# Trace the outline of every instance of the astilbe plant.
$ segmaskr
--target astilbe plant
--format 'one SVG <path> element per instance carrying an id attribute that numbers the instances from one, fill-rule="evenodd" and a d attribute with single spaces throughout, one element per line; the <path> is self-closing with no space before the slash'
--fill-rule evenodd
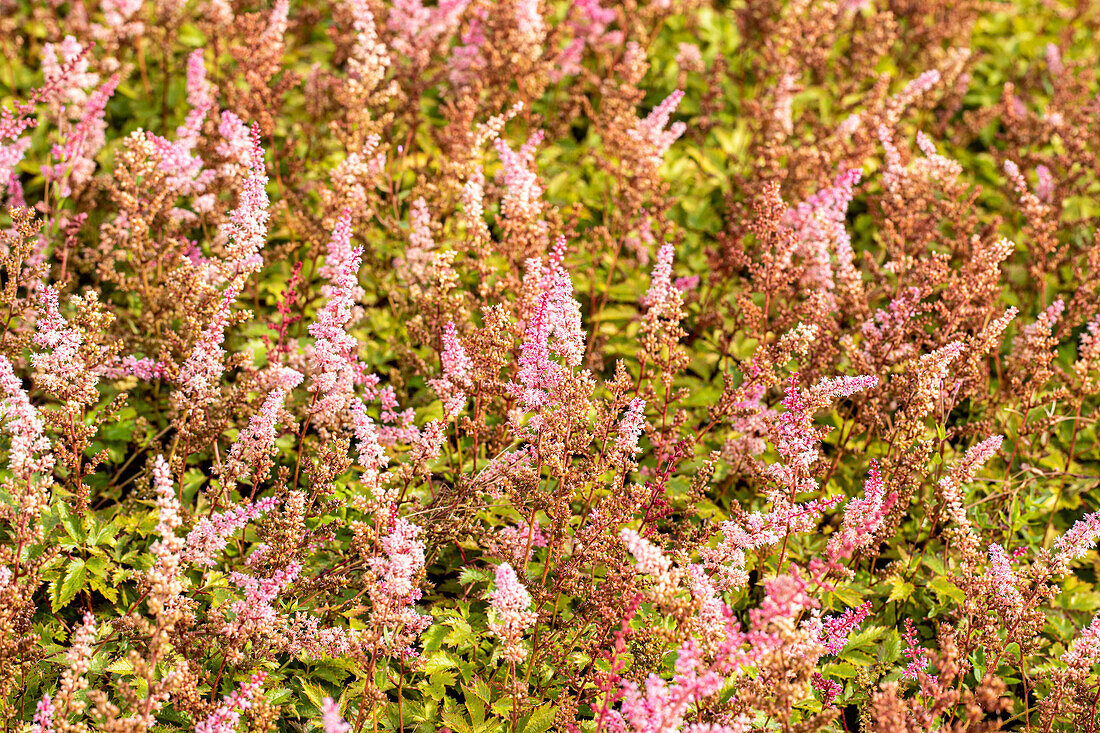
<path id="1" fill-rule="evenodd" d="M 0 3 L 0 425 L 0 717 L 5 731 L 137 733 L 143 731 L 541 731 L 740 733 L 771 731 L 1094 731 L 1100 728 L 1100 602 L 1095 588 L 1100 512 L 1094 493 L 1100 389 L 1100 221 L 1095 210 L 1100 12 L 1087 3 L 863 2 L 384 0 Z"/>

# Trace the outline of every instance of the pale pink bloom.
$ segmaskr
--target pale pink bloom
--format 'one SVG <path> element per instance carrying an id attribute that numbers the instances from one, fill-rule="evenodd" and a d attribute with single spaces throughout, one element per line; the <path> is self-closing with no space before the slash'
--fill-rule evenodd
<path id="1" fill-rule="evenodd" d="M 47 181 L 59 183 L 59 193 L 63 198 L 71 195 L 73 185 L 82 185 L 90 179 L 95 167 L 94 157 L 104 145 L 106 125 L 104 117 L 107 103 L 114 92 L 120 80 L 119 74 L 114 74 L 88 98 L 81 118 L 64 139 L 63 145 L 52 146 L 51 154 L 56 163 L 41 166 L 41 172 Z"/>
<path id="2" fill-rule="evenodd" d="M 701 279 L 698 275 L 677 277 L 673 282 L 673 286 L 682 293 L 693 291 L 699 286 Z"/>
<path id="3" fill-rule="evenodd" d="M 397 518 L 391 531 L 381 541 L 384 556 L 371 558 L 369 562 L 380 581 L 371 588 L 370 595 L 372 601 L 371 622 L 377 628 L 388 630 L 384 641 L 387 651 L 405 658 L 414 658 L 417 654 L 414 645 L 420 634 L 431 625 L 431 617 L 419 614 L 415 609 L 415 604 L 422 596 L 418 583 L 424 569 L 425 558 L 423 542 L 417 538 L 421 529 L 404 518 Z"/>
<path id="4" fill-rule="evenodd" d="M 250 470 L 264 466 L 277 451 L 275 441 L 278 436 L 277 424 L 283 412 L 283 406 L 289 392 L 303 380 L 301 373 L 289 368 L 280 368 L 277 373 L 275 387 L 270 391 L 258 412 L 250 418 L 249 426 L 240 433 L 232 446 L 226 463 L 228 476 L 235 478 L 247 475 Z M 252 476 L 255 481 L 262 480 L 262 476 Z"/>
<path id="5" fill-rule="evenodd" d="M 165 184 L 179 195 L 193 195 L 202 193 L 216 176 L 216 172 L 212 170 L 204 170 L 202 159 L 192 154 L 193 147 L 197 144 L 201 118 L 193 120 L 197 129 L 190 137 L 183 137 L 190 134 L 185 127 L 179 128 L 180 139 L 173 142 L 149 132 L 145 135 L 158 152 L 160 159 L 160 168 L 166 175 Z M 173 211 L 174 218 L 181 219 L 187 217 L 194 218 L 194 214 L 181 209 L 177 209 Z M 202 204 L 196 202 L 193 207 L 198 210 L 202 209 Z"/>
<path id="6" fill-rule="evenodd" d="M 89 71 L 89 63 L 86 50 L 72 35 L 68 35 L 58 44 L 44 43 L 41 63 L 46 85 L 51 90 L 47 98 L 53 106 L 62 105 L 78 108 L 87 101 L 87 90 L 99 83 L 99 75 Z"/>
<path id="7" fill-rule="evenodd" d="M 1085 556 L 1100 537 L 1100 510 L 1080 519 L 1064 534 L 1056 540 L 1053 546 L 1054 553 L 1052 564 L 1058 573 L 1068 572 L 1070 563 Z"/>
<path id="8" fill-rule="evenodd" d="M 46 435 L 44 425 L 36 409 L 32 406 L 20 380 L 8 359 L 0 354 L 0 387 L 7 396 L 3 403 L 3 417 L 7 422 L 7 430 L 11 437 L 9 453 L 9 467 L 14 474 L 26 480 L 33 473 L 48 473 L 52 471 L 54 464 L 50 441 Z"/>
<path id="9" fill-rule="evenodd" d="M 184 523 L 180 515 L 180 507 L 169 466 L 163 456 L 158 455 L 152 467 L 152 487 L 155 492 L 158 521 L 154 531 L 160 537 L 150 545 L 150 551 L 155 559 L 153 567 L 148 570 L 146 576 L 150 589 L 150 607 L 158 617 L 163 609 L 176 607 L 184 587 L 184 578 L 181 569 L 185 540 L 175 532 Z"/>
<path id="10" fill-rule="evenodd" d="M 33 339 L 35 344 L 48 350 L 31 354 L 31 362 L 36 371 L 35 378 L 39 385 L 65 400 L 75 399 L 84 404 L 91 404 L 99 397 L 96 388 L 99 379 L 95 373 L 87 369 L 81 350 L 84 340 L 82 332 L 70 326 L 59 311 L 58 293 L 55 287 L 48 287 L 40 292 L 38 300 L 38 318 Z"/>
<path id="11" fill-rule="evenodd" d="M 1054 188 L 1054 182 L 1050 170 L 1047 166 L 1040 164 L 1035 169 L 1037 180 L 1036 194 L 1039 199 L 1044 202 L 1049 202 L 1053 196 Z"/>
<path id="12" fill-rule="evenodd" d="M 450 35 L 457 26 L 461 15 L 469 4 L 470 0 L 443 0 L 433 7 L 424 7 L 422 0 L 395 0 L 388 14 L 388 29 L 395 33 L 394 48 L 407 56 L 419 58 L 432 47 L 436 40 Z"/>
<path id="13" fill-rule="evenodd" d="M 570 366 L 578 366 L 582 360 L 585 348 L 585 336 L 579 303 L 574 299 L 572 281 L 563 264 L 566 246 L 564 237 L 558 237 L 544 268 L 539 257 L 528 260 L 524 281 L 525 285 L 536 288 L 542 293 L 545 310 L 550 348 Z"/>
<path id="14" fill-rule="evenodd" d="M 958 178 L 962 173 L 962 166 L 956 161 L 950 159 L 938 153 L 932 140 L 919 130 L 916 134 L 916 141 L 918 146 L 924 154 L 924 158 L 914 162 L 914 170 L 921 173 L 930 180 L 945 181 L 952 181 Z"/>
<path id="15" fill-rule="evenodd" d="M 1013 343 L 1014 347 L 1017 343 L 1027 344 L 1028 342 L 1039 343 L 1049 338 L 1065 310 L 1064 301 L 1060 298 L 1055 301 L 1038 316 L 1034 322 L 1023 327 Z"/>
<path id="16" fill-rule="evenodd" d="M 964 504 L 965 496 L 963 486 L 974 478 L 980 468 L 998 452 L 1003 440 L 1003 435 L 994 435 L 968 449 L 964 456 L 952 466 L 949 472 L 939 482 L 940 491 L 946 505 L 947 512 L 955 522 L 966 537 L 974 540 L 972 527 L 967 517 Z"/>
<path id="17" fill-rule="evenodd" d="M 419 437 L 414 443 L 410 452 L 411 461 L 417 465 L 430 462 L 438 458 L 446 439 L 446 423 L 440 420 L 431 420 L 421 429 Z"/>
<path id="18" fill-rule="evenodd" d="M 520 581 L 510 563 L 505 562 L 498 566 L 495 575 L 495 586 L 491 594 L 491 607 L 493 615 L 489 622 L 490 631 L 504 642 L 503 660 L 515 663 L 523 662 L 527 655 L 527 650 L 522 641 L 523 632 L 537 622 L 537 614 L 529 610 L 531 605 L 531 597 Z"/>
<path id="19" fill-rule="evenodd" d="M 738 721 L 735 726 L 694 724 L 682 729 L 688 711 L 692 705 L 717 693 L 725 686 L 728 678 L 744 668 L 750 666 L 775 646 L 775 641 L 768 637 L 756 634 L 744 634 L 727 616 L 725 637 L 717 651 L 713 655 L 714 663 L 705 663 L 703 649 L 696 640 L 689 638 L 679 648 L 674 677 L 670 683 L 651 673 L 645 681 L 644 691 L 633 681 L 622 682 L 623 698 L 621 713 L 613 713 L 611 722 L 617 724 L 618 730 L 630 733 L 667 733 L 683 729 L 687 733 L 746 733 L 750 728 L 745 721 Z"/>
<path id="20" fill-rule="evenodd" d="M 672 269 L 675 252 L 674 245 L 670 242 L 666 242 L 659 248 L 657 260 L 651 272 L 651 284 L 645 295 L 638 302 L 643 306 L 663 313 L 671 311 L 670 306 L 682 304 L 682 296 L 672 283 Z"/>
<path id="21" fill-rule="evenodd" d="M 1064 70 L 1061 51 L 1058 45 L 1054 43 L 1048 43 L 1044 49 L 1044 55 L 1048 70 L 1052 76 L 1060 76 Z"/>
<path id="22" fill-rule="evenodd" d="M 1089 627 L 1083 630 L 1071 644 L 1069 648 L 1062 657 L 1062 661 L 1070 668 L 1089 672 L 1095 664 L 1100 661 L 1100 613 L 1094 617 Z"/>
<path id="23" fill-rule="evenodd" d="M 792 73 L 785 73 L 778 80 L 772 93 L 774 99 L 771 116 L 776 132 L 776 138 L 785 139 L 793 134 L 793 100 L 795 95 L 798 76 Z"/>
<path id="24" fill-rule="evenodd" d="M 380 89 L 391 63 L 390 49 L 379 39 L 374 16 L 367 0 L 345 0 L 343 4 L 351 10 L 355 42 L 347 60 L 349 90 L 356 96 L 365 99 L 376 90 Z M 369 148 L 377 147 L 377 141 L 366 143 Z"/>
<path id="25" fill-rule="evenodd" d="M 1090 373 L 1100 368 L 1100 313 L 1088 320 L 1081 334 L 1077 354 L 1077 359 L 1073 365 L 1073 370 L 1077 377 L 1083 381 L 1089 378 Z"/>
<path id="26" fill-rule="evenodd" d="M 243 592 L 243 598 L 233 602 L 229 608 L 234 617 L 224 624 L 221 631 L 233 649 L 227 658 L 240 659 L 241 648 L 249 639 L 272 635 L 279 628 L 285 625 L 285 618 L 270 604 L 294 582 L 301 570 L 301 565 L 293 562 L 267 578 L 260 578 L 237 572 L 229 573 L 229 581 Z"/>
<path id="27" fill-rule="evenodd" d="M 192 108 L 183 125 L 177 128 L 175 142 L 147 132 L 147 138 L 155 147 L 160 157 L 160 169 L 167 174 L 166 184 L 180 195 L 192 195 L 201 194 L 217 175 L 216 170 L 203 170 L 203 160 L 191 153 L 200 141 L 203 123 L 208 113 L 216 107 L 210 84 L 206 80 L 202 49 L 197 49 L 188 56 L 187 89 L 187 99 Z M 209 210 L 209 204 L 197 201 L 193 205 L 196 211 Z"/>
<path id="28" fill-rule="evenodd" d="M 729 519 L 721 524 L 722 541 L 714 548 L 705 546 L 700 549 L 700 555 L 705 562 L 705 566 L 716 573 L 716 579 L 723 590 L 734 590 L 747 584 L 748 576 L 745 570 L 745 552 L 774 545 L 781 541 L 782 536 L 769 515 L 754 512 L 746 517 L 744 524 Z"/>
<path id="29" fill-rule="evenodd" d="M 854 188 L 861 178 L 861 170 L 853 169 L 838 176 L 832 186 L 825 188 L 786 212 L 784 222 L 795 236 L 797 242 L 789 254 L 796 254 L 804 261 L 805 271 L 802 279 L 804 287 L 831 290 L 838 285 L 849 290 L 860 286 L 860 276 L 855 267 L 851 241 L 845 223 L 848 207 L 854 195 Z M 832 262 L 834 252 L 837 263 L 835 276 Z"/>
<path id="30" fill-rule="evenodd" d="M 8 191 L 12 199 L 21 198 L 21 186 L 17 176 L 16 167 L 22 160 L 26 152 L 31 147 L 31 139 L 28 135 L 15 139 L 14 143 L 6 144 L 0 143 L 0 198 Z M 12 206 L 17 205 L 13 201 Z"/>
<path id="31" fill-rule="evenodd" d="M 813 416 L 816 411 L 838 399 L 869 389 L 877 385 L 877 377 L 869 375 L 865 376 L 826 378 L 808 390 L 801 390 L 797 385 L 797 374 L 793 374 L 782 404 L 787 410 L 779 416 L 774 428 L 775 447 L 782 461 L 769 465 L 766 470 L 779 483 L 788 487 L 799 485 L 806 481 L 811 467 L 819 458 L 818 444 L 823 436 L 822 429 L 813 426 Z"/>
<path id="32" fill-rule="evenodd" d="M 429 380 L 429 383 L 444 402 L 444 413 L 448 419 L 454 419 L 465 405 L 466 397 L 465 389 L 470 385 L 473 365 L 460 340 L 453 322 L 448 321 L 443 328 L 440 358 L 442 369 L 442 378 Z"/>
<path id="33" fill-rule="evenodd" d="M 411 409 L 400 411 L 394 387 L 390 384 L 383 387 L 378 387 L 378 375 L 371 375 L 361 381 L 368 384 L 367 391 L 380 401 L 380 418 L 385 424 L 378 432 L 379 441 L 384 445 L 394 445 L 398 443 L 415 443 L 419 438 L 419 432 L 414 424 L 415 410 Z"/>
<path id="34" fill-rule="evenodd" d="M 237 115 L 229 111 L 222 111 L 220 118 L 218 131 L 221 138 L 216 147 L 216 153 L 228 161 L 227 173 L 234 177 L 238 175 L 236 171 L 240 168 L 249 168 L 252 163 L 254 154 L 250 130 Z"/>
<path id="35" fill-rule="evenodd" d="M 432 253 L 435 248 L 431 227 L 431 217 L 424 197 L 418 197 L 413 203 L 410 210 L 410 229 L 408 245 L 405 251 L 404 258 L 399 258 L 398 262 L 405 277 L 412 281 L 422 281 L 427 273 L 428 267 L 432 260 Z"/>
<path id="36" fill-rule="evenodd" d="M 484 219 L 484 192 L 485 178 L 483 170 L 479 165 L 463 185 L 462 202 L 462 220 L 466 227 L 467 236 L 479 242 L 484 243 L 489 241 L 491 236 Z"/>
<path id="37" fill-rule="evenodd" d="M 165 364 L 147 357 L 138 359 L 132 355 L 127 355 L 119 361 L 120 370 L 143 381 L 151 381 L 165 378 L 167 373 Z"/>
<path id="38" fill-rule="evenodd" d="M 675 122 L 666 130 L 671 116 L 684 96 L 682 91 L 677 90 L 656 107 L 642 120 L 637 121 L 636 126 L 628 131 L 629 136 L 638 142 L 643 156 L 654 168 L 659 167 L 666 151 L 686 130 L 686 124 L 682 122 Z"/>
<path id="39" fill-rule="evenodd" d="M 847 117 L 837 126 L 836 133 L 837 137 L 843 139 L 850 139 L 861 127 L 863 123 L 862 116 L 858 113 L 853 113 Z"/>
<path id="40" fill-rule="evenodd" d="M 109 27 L 119 30 L 127 30 L 129 34 L 135 34 L 140 32 L 143 26 L 139 23 L 130 25 L 129 21 L 142 6 L 144 0 L 102 0 L 101 7 L 105 16 L 105 21 Z"/>
<path id="41" fill-rule="evenodd" d="M 367 413 L 366 407 L 361 399 L 355 398 L 351 404 L 351 418 L 356 440 L 359 464 L 364 468 L 363 482 L 373 497 L 380 502 L 386 499 L 380 483 L 381 471 L 389 464 L 389 459 L 380 442 L 375 424 Z"/>
<path id="42" fill-rule="evenodd" d="M 1018 588 L 1018 578 L 1011 566 L 1011 562 L 1002 545 L 994 543 L 990 545 L 988 550 L 990 565 L 987 576 L 995 595 L 1009 612 L 1021 611 L 1024 606 L 1024 600 Z"/>
<path id="43" fill-rule="evenodd" d="M 501 202 L 501 212 L 504 218 L 513 222 L 531 224 L 537 231 L 545 232 L 546 223 L 540 219 L 542 208 L 540 198 L 543 192 L 534 168 L 534 151 L 543 138 L 544 132 L 537 129 L 519 151 L 513 151 L 503 139 L 495 138 L 494 144 L 503 165 L 503 178 L 504 190 Z"/>
<path id="44" fill-rule="evenodd" d="M 321 292 L 328 299 L 344 285 L 338 285 L 334 282 L 347 267 L 349 263 L 353 262 L 361 250 L 353 246 L 353 234 L 350 210 L 344 209 L 335 225 L 331 236 L 326 248 L 325 261 L 318 269 L 318 274 L 329 281 L 321 285 Z M 350 289 L 349 294 L 355 301 L 365 295 L 357 280 Z"/>
<path id="45" fill-rule="evenodd" d="M 322 715 L 321 722 L 324 733 L 348 733 L 352 727 L 340 716 L 339 707 L 331 697 L 325 697 L 322 701 L 320 710 Z"/>
<path id="46" fill-rule="evenodd" d="M 698 45 L 693 43 L 684 43 L 682 42 L 678 44 L 678 52 L 675 58 L 676 64 L 681 70 L 688 71 L 702 71 L 705 67 L 701 51 Z"/>
<path id="47" fill-rule="evenodd" d="M 540 0 L 513 0 L 516 26 L 521 48 L 525 49 L 530 57 L 536 57 L 542 52 L 542 46 L 546 36 L 546 25 L 540 10 Z"/>
<path id="48" fill-rule="evenodd" d="M 713 646 L 723 640 L 729 608 L 721 599 L 715 586 L 702 565 L 692 564 L 687 567 L 686 585 L 698 607 L 696 615 L 691 621 L 694 633 L 698 634 L 706 646 Z"/>
<path id="49" fill-rule="evenodd" d="M 268 182 L 264 160 L 264 152 L 260 144 L 260 128 L 254 124 L 251 133 L 251 155 L 246 176 L 240 193 L 237 207 L 230 213 L 230 220 L 224 231 L 228 238 L 227 251 L 226 274 L 232 276 L 254 272 L 262 266 L 260 251 L 265 245 L 269 215 L 269 201 L 265 188 Z"/>
<path id="50" fill-rule="evenodd" d="M 240 291 L 232 285 L 222 295 L 222 300 L 210 323 L 197 340 L 190 355 L 180 370 L 179 377 L 181 390 L 189 405 L 200 407 L 212 403 L 218 394 L 220 381 L 224 370 L 224 359 L 225 351 L 222 347 L 232 305 Z"/>
<path id="51" fill-rule="evenodd" d="M 795 567 L 789 573 L 763 580 L 765 595 L 759 607 L 748 611 L 751 628 L 757 632 L 764 632 L 774 625 L 783 628 L 791 628 L 800 615 L 807 611 L 818 608 L 819 602 L 809 594 L 809 582 L 798 573 Z"/>
<path id="52" fill-rule="evenodd" d="M 352 317 L 352 309 L 359 286 L 358 277 L 362 250 L 350 248 L 351 230 L 351 214 L 346 209 L 335 226 L 328 250 L 329 283 L 326 293 L 328 299 L 307 329 L 315 341 L 309 359 L 311 382 L 308 389 L 317 397 L 313 409 L 325 426 L 340 424 L 344 419 L 343 414 L 353 401 L 355 385 L 360 369 L 356 352 L 357 341 L 345 330 Z"/>
<path id="53" fill-rule="evenodd" d="M 202 518 L 188 534 L 186 540 L 187 548 L 183 558 L 187 561 L 204 567 L 213 567 L 216 561 L 216 557 L 225 547 L 230 537 L 251 521 L 274 509 L 277 504 L 276 498 L 270 497 L 254 503 L 248 501 L 225 512 Z"/>
<path id="54" fill-rule="evenodd" d="M 829 540 L 826 551 L 829 559 L 834 561 L 851 557 L 853 553 L 870 545 L 897 498 L 896 493 L 892 492 L 888 495 L 876 461 L 872 458 L 869 474 L 864 486 L 864 497 L 854 498 L 848 502 L 841 528 Z"/>
<path id="55" fill-rule="evenodd" d="M 912 355 L 914 348 L 911 344 L 902 342 L 902 337 L 913 320 L 926 310 L 926 306 L 921 302 L 920 288 L 911 287 L 904 289 L 893 299 L 886 310 L 877 309 L 871 318 L 866 319 L 861 327 L 862 343 L 860 348 L 862 358 L 867 361 L 881 361 L 886 364 L 894 364 Z"/>
<path id="56" fill-rule="evenodd" d="M 898 94 L 891 98 L 889 106 L 891 121 L 895 121 L 897 116 L 907 108 L 912 102 L 932 89 L 941 81 L 941 75 L 938 70 L 934 69 L 923 72 L 907 84 Z"/>
<path id="57" fill-rule="evenodd" d="M 36 712 L 33 718 L 33 724 L 31 728 L 31 733 L 53 733 L 54 729 L 54 717 L 56 709 L 49 694 L 45 694 L 39 701 L 36 706 Z"/>
<path id="58" fill-rule="evenodd" d="M 660 548 L 650 542 L 633 529 L 623 528 L 620 533 L 620 538 L 627 549 L 635 559 L 638 571 L 649 576 L 653 583 L 653 596 L 657 599 L 669 599 L 678 589 L 682 574 L 673 567 L 672 562 Z"/>
<path id="59" fill-rule="evenodd" d="M 469 16 L 467 27 L 460 37 L 460 43 L 452 47 L 451 55 L 448 61 L 448 77 L 451 83 L 457 87 L 468 85 L 478 78 L 478 73 L 485 67 L 486 61 L 482 50 L 487 40 L 483 29 L 489 13 L 486 7 L 477 7 Z"/>
<path id="60" fill-rule="evenodd" d="M 524 341 L 521 348 L 517 381 L 509 382 L 507 386 L 509 393 L 518 399 L 524 410 L 534 411 L 546 404 L 550 396 L 563 378 L 564 367 L 551 359 L 548 341 L 550 330 L 548 308 L 548 296 L 544 293 L 539 305 L 528 320 Z"/>
<path id="61" fill-rule="evenodd" d="M 228 695 L 223 697 L 221 704 L 207 718 L 195 724 L 194 733 L 236 733 L 242 714 L 252 707 L 254 698 L 261 694 L 267 673 L 262 670 L 253 674 L 249 680 L 240 684 L 239 689 Z"/>
<path id="62" fill-rule="evenodd" d="M 281 59 L 285 33 L 288 26 L 289 0 L 276 0 L 268 20 L 268 24 L 263 33 L 256 39 L 255 48 L 271 54 L 277 59 Z"/>
<path id="63" fill-rule="evenodd" d="M 188 104 L 195 109 L 212 108 L 215 103 L 212 86 L 207 80 L 204 62 L 204 51 L 201 47 L 191 52 L 188 58 L 186 83 Z"/>
<path id="64" fill-rule="evenodd" d="M 1016 162 L 1010 159 L 1006 159 L 1003 164 L 1003 168 L 1007 176 L 1019 194 L 1027 194 L 1029 191 L 1026 181 L 1021 172 Z"/>
<path id="65" fill-rule="evenodd" d="M 644 410 L 646 405 L 645 401 L 639 398 L 635 398 L 630 403 L 618 426 L 616 442 L 616 449 L 625 456 L 633 457 L 639 450 L 639 439 L 644 430 L 645 424 Z"/>

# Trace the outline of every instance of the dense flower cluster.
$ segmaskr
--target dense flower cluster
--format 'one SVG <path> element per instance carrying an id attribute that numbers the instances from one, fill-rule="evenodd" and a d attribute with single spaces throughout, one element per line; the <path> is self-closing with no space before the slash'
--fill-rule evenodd
<path id="1" fill-rule="evenodd" d="M 62 2 L 0 1 L 0 662 L 0 721 L 18 733 L 393 731 L 627 733 L 1100 731 L 1100 608 L 1095 583 L 1100 507 L 1094 492 L 1100 398 L 1100 250 L 1097 7 L 1049 2 L 602 0 L 109 0 Z"/>

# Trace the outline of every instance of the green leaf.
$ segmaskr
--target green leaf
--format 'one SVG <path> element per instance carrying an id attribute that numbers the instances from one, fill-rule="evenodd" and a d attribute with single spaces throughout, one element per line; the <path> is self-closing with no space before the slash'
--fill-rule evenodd
<path id="1" fill-rule="evenodd" d="M 908 599 L 911 595 L 914 589 L 914 584 L 896 578 L 894 584 L 887 601 L 903 601 Z"/>
<path id="2" fill-rule="evenodd" d="M 423 673 L 427 675 L 431 675 L 438 671 L 458 666 L 457 662 L 445 651 L 440 650 L 429 655 L 425 656 L 422 669 Z"/>
<path id="3" fill-rule="evenodd" d="M 87 575 L 87 569 L 84 561 L 80 559 L 73 561 L 67 568 L 62 582 L 54 586 L 55 592 L 52 602 L 52 608 L 55 613 L 69 604 L 75 596 L 84 586 Z"/>
<path id="4" fill-rule="evenodd" d="M 481 582 L 489 583 L 493 578 L 493 574 L 487 570 L 470 567 L 466 567 L 462 569 L 459 578 L 459 584 L 466 585 Z"/>
<path id="5" fill-rule="evenodd" d="M 556 709 L 553 705 L 545 705 L 533 711 L 522 729 L 523 733 L 543 733 L 549 729 L 555 719 Z"/>
<path id="6" fill-rule="evenodd" d="M 880 660 L 886 664 L 891 664 L 901 657 L 901 644 L 900 637 L 896 630 L 891 628 L 883 642 Z"/>
<path id="7" fill-rule="evenodd" d="M 940 577 L 934 579 L 929 583 L 929 587 L 940 597 L 941 601 L 945 598 L 949 598 L 957 603 L 962 603 L 965 599 L 965 592 L 945 578 Z"/>
<path id="8" fill-rule="evenodd" d="M 113 603 L 116 603 L 118 599 L 118 591 L 117 587 L 106 583 L 100 578 L 92 577 L 89 584 L 91 588 L 99 593 Z"/>
<path id="9" fill-rule="evenodd" d="M 62 501 L 58 501 L 57 506 L 59 519 L 69 536 L 75 542 L 79 544 L 84 542 L 86 535 L 79 517 L 74 517 L 71 512 L 67 504 Z"/>
<path id="10" fill-rule="evenodd" d="M 134 669 L 133 665 L 127 657 L 121 657 L 108 665 L 105 669 L 106 672 L 110 673 L 126 675 L 133 673 Z"/>
<path id="11" fill-rule="evenodd" d="M 306 681 L 301 677 L 297 677 L 304 693 L 312 705 L 319 710 L 325 697 L 329 697 L 326 691 L 320 686 Z"/>

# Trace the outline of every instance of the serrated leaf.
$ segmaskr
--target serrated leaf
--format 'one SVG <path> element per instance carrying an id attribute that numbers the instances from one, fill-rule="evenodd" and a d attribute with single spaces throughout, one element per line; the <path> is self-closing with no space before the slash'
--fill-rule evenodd
<path id="1" fill-rule="evenodd" d="M 453 702 L 447 698 L 442 716 L 442 720 L 444 724 L 456 733 L 472 733 L 473 728 L 459 709 L 453 706 Z"/>
<path id="2" fill-rule="evenodd" d="M 117 674 L 132 674 L 134 670 L 133 665 L 127 657 L 121 657 L 108 665 L 105 669 L 105 672 Z"/>
<path id="3" fill-rule="evenodd" d="M 441 650 L 426 656 L 423 661 L 422 670 L 425 674 L 430 676 L 436 672 L 457 666 L 457 661 L 446 652 Z"/>
<path id="4" fill-rule="evenodd" d="M 870 645 L 875 642 L 887 632 L 886 627 L 871 625 L 864 628 L 860 629 L 850 636 L 847 646 L 851 648 L 858 648 Z"/>
<path id="5" fill-rule="evenodd" d="M 929 583 L 929 587 L 938 595 L 942 601 L 945 598 L 949 598 L 957 603 L 962 603 L 965 599 L 965 592 L 945 578 L 940 577 L 934 579 Z"/>
<path id="6" fill-rule="evenodd" d="M 116 586 L 108 584 L 101 579 L 92 577 L 89 584 L 92 589 L 98 592 L 113 603 L 116 603 L 118 599 L 118 590 Z"/>
<path id="7" fill-rule="evenodd" d="M 481 582 L 489 583 L 493 578 L 493 574 L 488 571 L 488 570 L 470 567 L 464 567 L 460 573 L 459 578 L 459 584 L 466 585 Z"/>
<path id="8" fill-rule="evenodd" d="M 908 599 L 911 595 L 914 589 L 914 584 L 897 579 L 894 584 L 888 597 L 887 601 L 903 601 Z"/>
<path id="9" fill-rule="evenodd" d="M 444 623 L 452 629 L 443 640 L 443 644 L 450 647 L 462 647 L 472 640 L 473 636 L 473 631 L 472 626 L 463 619 L 457 618 L 450 618 Z"/>
<path id="10" fill-rule="evenodd" d="M 551 705 L 545 705 L 533 711 L 522 729 L 524 733 L 543 733 L 548 730 L 553 723 L 556 715 L 556 708 Z"/>
<path id="11" fill-rule="evenodd" d="M 83 529 L 82 524 L 79 517 L 74 517 L 69 508 L 63 501 L 58 501 L 57 504 L 58 515 L 60 522 L 71 539 L 78 544 L 83 543 L 86 538 L 86 534 Z"/>
<path id="12" fill-rule="evenodd" d="M 901 640 L 896 630 L 891 629 L 887 635 L 883 642 L 880 660 L 887 664 L 891 664 L 901 657 Z"/>
<path id="13" fill-rule="evenodd" d="M 298 680 L 306 697 L 315 708 L 320 709 L 324 698 L 329 697 L 327 693 L 321 686 L 308 682 L 299 676 Z"/>
<path id="14" fill-rule="evenodd" d="M 55 586 L 55 591 L 51 605 L 55 613 L 68 605 L 79 591 L 83 588 L 87 575 L 87 569 L 84 561 L 79 559 L 73 561 L 66 569 L 63 580 Z"/>

